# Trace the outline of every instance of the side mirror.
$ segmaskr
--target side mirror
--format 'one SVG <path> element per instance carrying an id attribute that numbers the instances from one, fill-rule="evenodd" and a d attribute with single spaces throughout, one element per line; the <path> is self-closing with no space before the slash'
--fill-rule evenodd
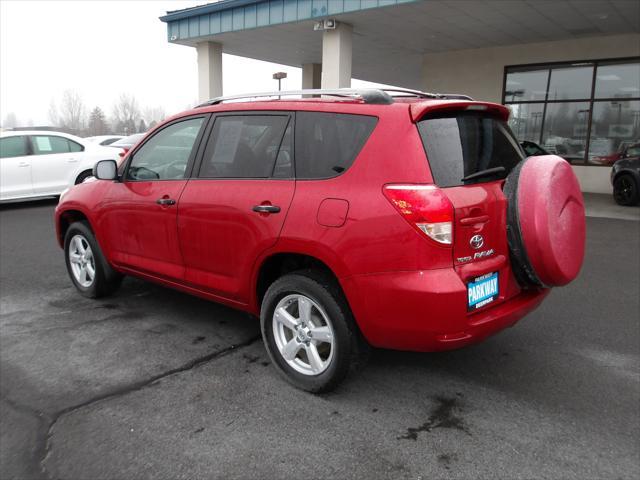
<path id="1" fill-rule="evenodd" d="M 93 169 L 93 175 L 96 179 L 103 180 L 115 180 L 117 177 L 117 165 L 116 161 L 112 160 L 101 160 L 96 163 Z"/>

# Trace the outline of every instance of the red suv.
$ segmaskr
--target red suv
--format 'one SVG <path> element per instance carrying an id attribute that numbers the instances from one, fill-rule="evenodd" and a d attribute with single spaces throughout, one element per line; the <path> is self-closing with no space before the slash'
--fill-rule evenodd
<path id="1" fill-rule="evenodd" d="M 63 248 L 71 280 L 82 295 L 95 298 L 110 294 L 119 286 L 123 275 L 133 275 L 258 315 L 266 348 L 277 369 L 296 386 L 314 392 L 332 390 L 371 346 L 403 350 L 432 351 L 457 348 L 477 341 L 513 324 L 540 304 L 552 286 L 567 284 L 579 273 L 584 251 L 584 211 L 581 193 L 571 167 L 557 156 L 526 157 L 507 125 L 508 111 L 503 105 L 473 101 L 469 98 L 410 91 L 338 90 L 294 92 L 307 98 L 240 101 L 233 97 L 216 99 L 167 120 L 145 136 L 120 163 L 101 161 L 94 168 L 95 179 L 69 189 L 61 198 L 55 214 L 58 241 Z"/>

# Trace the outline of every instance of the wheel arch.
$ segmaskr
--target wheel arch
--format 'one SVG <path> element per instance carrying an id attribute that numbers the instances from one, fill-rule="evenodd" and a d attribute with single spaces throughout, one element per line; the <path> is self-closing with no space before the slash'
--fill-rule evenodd
<path id="1" fill-rule="evenodd" d="M 58 214 L 57 225 L 57 237 L 59 245 L 64 249 L 64 239 L 68 229 L 72 223 L 80 221 L 85 221 L 93 231 L 90 220 L 86 214 L 79 210 L 74 209 L 70 209 L 61 212 Z"/>
<path id="2" fill-rule="evenodd" d="M 93 169 L 91 168 L 82 168 L 78 170 L 80 171 L 75 172 L 75 175 L 72 181 L 73 181 L 73 185 L 77 185 L 79 183 L 78 180 L 81 176 L 87 172 L 91 173 L 92 175 Z"/>
<path id="3" fill-rule="evenodd" d="M 253 285 L 252 305 L 256 313 L 260 312 L 261 304 L 268 287 L 276 280 L 284 275 L 296 271 L 310 269 L 321 272 L 333 280 L 342 293 L 345 299 L 348 303 L 345 293 L 340 283 L 339 278 L 332 267 L 324 260 L 315 256 L 303 253 L 292 251 L 283 251 L 281 252 L 275 252 L 262 259 L 255 270 Z"/>
<path id="4" fill-rule="evenodd" d="M 620 177 L 624 175 L 628 175 L 633 178 L 638 186 L 640 187 L 640 173 L 637 172 L 633 169 L 629 168 L 625 168 L 620 170 L 614 174 L 613 181 L 614 182 Z"/>

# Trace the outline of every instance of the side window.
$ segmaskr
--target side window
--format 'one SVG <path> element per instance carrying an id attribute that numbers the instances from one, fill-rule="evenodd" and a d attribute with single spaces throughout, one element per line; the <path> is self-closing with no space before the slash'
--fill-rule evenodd
<path id="1" fill-rule="evenodd" d="M 0 138 L 0 158 L 7 158 L 20 156 L 24 156 L 28 155 L 28 151 L 27 144 L 25 136 L 11 136 L 11 137 Z"/>
<path id="2" fill-rule="evenodd" d="M 286 129 L 276 160 L 273 172 L 273 178 L 277 178 L 284 179 L 293 177 L 293 122 L 290 121 Z"/>
<path id="3" fill-rule="evenodd" d="M 69 142 L 65 137 L 51 136 L 43 136 L 37 135 L 31 137 L 34 154 L 39 155 L 67 153 L 72 151 L 70 145 L 72 143 L 79 145 L 74 142 Z"/>
<path id="4" fill-rule="evenodd" d="M 304 179 L 320 179 L 334 177 L 342 173 L 350 167 L 369 137 L 377 122 L 377 117 L 357 115 L 314 112 L 298 112 L 296 116 L 295 145 L 296 177 Z"/>
<path id="5" fill-rule="evenodd" d="M 144 143 L 135 153 L 128 167 L 126 178 L 130 180 L 146 181 L 151 180 L 159 180 L 182 179 L 185 173 L 188 161 L 196 139 L 204 121 L 204 117 L 198 117 L 172 124 L 160 131 Z"/>
<path id="6" fill-rule="evenodd" d="M 274 169 L 274 164 L 278 155 L 289 120 L 289 115 L 235 115 L 218 117 L 215 121 L 213 129 L 204 155 L 199 177 L 204 178 L 267 178 L 271 176 Z M 283 153 L 282 164 L 287 162 Z M 291 155 L 289 154 L 289 164 L 291 164 Z"/>
<path id="7" fill-rule="evenodd" d="M 67 141 L 69 145 L 69 151 L 72 152 L 79 152 L 84 151 L 84 147 L 81 145 L 73 141 L 69 140 L 67 140 Z"/>

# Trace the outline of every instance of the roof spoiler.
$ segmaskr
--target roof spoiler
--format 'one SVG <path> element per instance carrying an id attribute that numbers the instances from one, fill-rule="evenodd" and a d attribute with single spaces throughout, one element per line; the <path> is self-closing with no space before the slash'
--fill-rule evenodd
<path id="1" fill-rule="evenodd" d="M 437 102 L 425 103 L 427 102 L 414 103 L 410 105 L 410 113 L 412 121 L 416 122 L 422 119 L 426 114 L 441 114 L 453 111 L 475 111 L 486 112 L 490 114 L 496 115 L 506 122 L 510 115 L 510 110 L 505 106 L 500 104 L 488 102 L 480 102 L 468 100 L 461 100 L 452 102 Z"/>

